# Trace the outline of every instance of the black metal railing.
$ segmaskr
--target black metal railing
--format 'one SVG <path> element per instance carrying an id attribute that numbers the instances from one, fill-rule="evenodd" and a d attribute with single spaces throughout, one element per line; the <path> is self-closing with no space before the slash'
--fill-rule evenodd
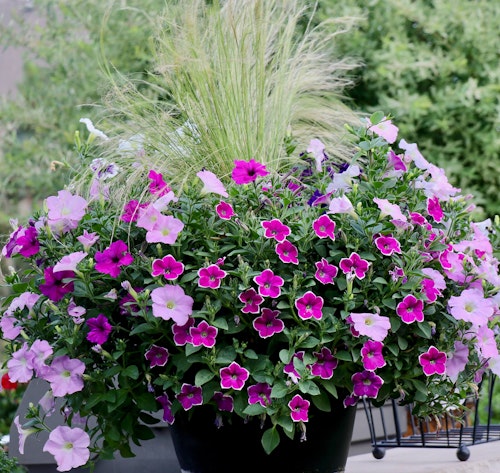
<path id="1" fill-rule="evenodd" d="M 469 410 L 458 420 L 451 415 L 447 414 L 436 420 L 421 420 L 412 415 L 412 404 L 401 407 L 396 400 L 392 400 L 391 419 L 387 419 L 387 409 L 375 408 L 368 399 L 363 399 L 364 409 L 367 417 L 374 458 L 381 459 L 385 456 L 385 448 L 404 447 L 456 448 L 457 459 L 465 461 L 471 456 L 468 446 L 500 440 L 500 424 L 493 423 L 493 413 L 494 391 L 496 375 L 490 374 L 480 390 L 480 395 L 475 399 L 468 401 Z M 481 416 L 481 409 L 486 410 Z"/>

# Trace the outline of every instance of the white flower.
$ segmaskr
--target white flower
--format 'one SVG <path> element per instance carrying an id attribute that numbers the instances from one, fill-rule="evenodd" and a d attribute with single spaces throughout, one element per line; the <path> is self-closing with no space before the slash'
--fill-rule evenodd
<path id="1" fill-rule="evenodd" d="M 87 129 L 91 135 L 93 135 L 104 140 L 108 140 L 108 138 L 106 134 L 94 127 L 93 123 L 92 122 L 89 118 L 81 118 L 78 122 L 83 123 L 86 125 Z"/>

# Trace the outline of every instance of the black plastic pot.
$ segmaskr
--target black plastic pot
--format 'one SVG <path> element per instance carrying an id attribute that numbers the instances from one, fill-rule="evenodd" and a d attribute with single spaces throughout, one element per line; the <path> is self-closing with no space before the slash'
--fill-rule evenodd
<path id="1" fill-rule="evenodd" d="M 214 412 L 200 408 L 196 409 L 191 413 L 177 413 L 175 421 L 171 428 L 173 444 L 183 473 L 300 473 L 335 473 L 344 471 L 350 445 L 356 411 L 356 407 L 344 408 L 341 401 L 337 401 L 330 412 L 319 412 L 311 407 L 307 427 L 307 441 L 301 441 L 299 431 L 293 441 L 282 433 L 280 445 L 269 455 L 265 453 L 260 442 L 263 432 L 268 426 L 262 429 L 257 418 L 246 423 L 234 414 L 231 425 L 227 420 L 220 429 L 214 425 Z"/>

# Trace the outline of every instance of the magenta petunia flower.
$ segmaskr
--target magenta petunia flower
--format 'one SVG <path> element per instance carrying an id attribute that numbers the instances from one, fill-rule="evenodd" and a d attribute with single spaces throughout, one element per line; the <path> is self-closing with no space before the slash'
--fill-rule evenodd
<path id="1" fill-rule="evenodd" d="M 204 320 L 199 323 L 197 327 L 190 327 L 191 342 L 193 346 L 200 346 L 202 345 L 208 348 L 215 346 L 218 329 L 215 327 L 211 326 Z"/>
<path id="2" fill-rule="evenodd" d="M 299 379 L 301 378 L 300 374 L 298 372 L 295 367 L 294 360 L 297 359 L 303 361 L 305 353 L 304 351 L 300 351 L 295 353 L 294 354 L 289 363 L 285 365 L 283 369 L 284 373 L 288 374 L 294 384 L 297 384 Z"/>
<path id="3" fill-rule="evenodd" d="M 213 399 L 217 405 L 217 406 L 220 411 L 233 412 L 234 408 L 234 401 L 232 397 L 232 396 L 221 393 L 223 392 L 216 391 L 214 394 Z"/>
<path id="4" fill-rule="evenodd" d="M 383 255 L 390 256 L 395 253 L 402 254 L 400 244 L 397 239 L 390 236 L 380 236 L 375 239 L 375 244 L 380 251 Z"/>
<path id="5" fill-rule="evenodd" d="M 259 313 L 260 309 L 259 307 L 262 303 L 264 299 L 261 295 L 256 292 L 254 288 L 251 288 L 239 294 L 238 298 L 245 306 L 240 310 L 244 313 L 251 313 L 255 314 Z"/>
<path id="6" fill-rule="evenodd" d="M 101 345 L 107 341 L 110 333 L 113 329 L 106 316 L 99 314 L 98 316 L 91 319 L 88 319 L 86 323 L 90 330 L 87 336 L 87 341 Z"/>
<path id="7" fill-rule="evenodd" d="M 194 406 L 203 404 L 202 388 L 200 387 L 184 383 L 181 388 L 181 392 L 175 396 L 185 411 L 190 410 Z"/>
<path id="8" fill-rule="evenodd" d="M 321 261 L 315 263 L 316 268 L 315 277 L 317 280 L 323 284 L 334 284 L 334 280 L 338 273 L 338 268 L 330 263 L 324 258 L 322 258 Z"/>
<path id="9" fill-rule="evenodd" d="M 218 205 L 216 207 L 216 211 L 219 217 L 224 220 L 230 220 L 235 214 L 234 210 L 230 204 L 223 201 L 220 201 Z"/>
<path id="10" fill-rule="evenodd" d="M 338 361 L 332 354 L 331 350 L 326 347 L 322 347 L 320 352 L 315 352 L 312 354 L 316 357 L 316 361 L 310 366 L 312 376 L 318 376 L 323 379 L 332 379 L 334 371 L 338 365 Z"/>
<path id="11" fill-rule="evenodd" d="M 444 215 L 444 214 L 440 205 L 438 197 L 433 197 L 435 198 L 429 198 L 427 201 L 427 211 L 430 216 L 438 223 L 443 219 Z"/>
<path id="12" fill-rule="evenodd" d="M 19 248 L 18 249 L 18 253 L 25 257 L 29 257 L 34 255 L 38 253 L 40 249 L 40 245 L 38 239 L 38 233 L 35 227 L 28 227 L 20 232 L 16 242 L 16 244 Z"/>
<path id="13" fill-rule="evenodd" d="M 401 171 L 405 172 L 407 171 L 407 167 L 403 160 L 400 156 L 395 154 L 393 150 L 390 150 L 388 154 L 388 161 L 389 165 L 393 167 L 395 171 Z"/>
<path id="14" fill-rule="evenodd" d="M 374 371 L 378 368 L 385 367 L 386 363 L 382 353 L 383 345 L 380 341 L 367 340 L 364 344 L 361 350 L 362 361 L 364 369 L 368 371 Z"/>
<path id="15" fill-rule="evenodd" d="M 261 316 L 255 319 L 252 324 L 255 330 L 258 331 L 260 338 L 267 338 L 273 336 L 274 334 L 282 332 L 284 329 L 284 324 L 282 320 L 278 319 L 280 312 L 277 310 L 272 310 L 268 308 L 263 308 Z"/>
<path id="16" fill-rule="evenodd" d="M 167 194 L 171 189 L 164 180 L 162 174 L 158 173 L 151 169 L 147 177 L 151 180 L 149 187 L 150 193 L 161 197 Z"/>
<path id="17" fill-rule="evenodd" d="M 352 323 L 354 328 L 360 335 L 364 335 L 376 341 L 383 341 L 387 335 L 391 326 L 389 317 L 381 316 L 377 314 L 367 313 L 351 313 L 349 318 Z"/>
<path id="18" fill-rule="evenodd" d="M 259 404 L 264 407 L 266 407 L 272 402 L 270 397 L 272 389 L 270 385 L 264 382 L 260 382 L 247 388 L 248 396 L 248 401 L 249 405 L 255 404 Z"/>
<path id="19" fill-rule="evenodd" d="M 250 374 L 248 370 L 242 367 L 236 362 L 233 361 L 229 366 L 220 369 L 220 381 L 222 389 L 234 389 L 238 391 L 242 389 Z"/>
<path id="20" fill-rule="evenodd" d="M 427 227 L 428 223 L 425 217 L 419 213 L 417 212 L 411 212 L 410 215 L 410 219 L 411 223 L 418 225 L 418 226 Z"/>
<path id="21" fill-rule="evenodd" d="M 184 229 L 184 223 L 180 220 L 170 215 L 166 215 L 160 214 L 157 218 L 155 223 L 152 228 L 147 231 L 146 236 L 146 241 L 149 243 L 155 243 L 174 244 L 179 234 Z"/>
<path id="22" fill-rule="evenodd" d="M 199 172 L 198 171 L 197 175 L 203 183 L 203 188 L 201 192 L 204 193 L 214 193 L 222 196 L 227 198 L 228 194 L 222 182 L 218 179 L 216 175 L 210 171 L 206 170 L 203 170 Z"/>
<path id="23" fill-rule="evenodd" d="M 375 372 L 365 370 L 365 371 L 356 373 L 352 375 L 351 379 L 353 383 L 353 394 L 358 397 L 376 398 L 380 389 L 384 382 L 382 378 L 374 373 Z"/>
<path id="24" fill-rule="evenodd" d="M 475 325 L 479 326 L 487 324 L 488 320 L 495 312 L 490 300 L 485 298 L 482 289 L 474 288 L 463 290 L 459 296 L 451 296 L 448 302 L 449 310 L 450 313 L 455 319 L 470 322 Z"/>
<path id="25" fill-rule="evenodd" d="M 294 422 L 308 422 L 308 410 L 311 403 L 307 400 L 303 399 L 301 395 L 296 394 L 288 404 L 288 406 L 291 412 L 290 415 Z"/>
<path id="26" fill-rule="evenodd" d="M 199 277 L 198 284 L 199 287 L 217 289 L 221 286 L 222 279 L 228 274 L 221 269 L 217 264 L 213 264 L 207 267 L 201 268 L 197 272 Z"/>
<path id="27" fill-rule="evenodd" d="M 423 301 L 410 294 L 405 296 L 403 300 L 399 302 L 396 308 L 396 312 L 401 318 L 404 323 L 408 324 L 412 323 L 416 321 L 421 323 L 424 319 L 423 306 Z"/>
<path id="28" fill-rule="evenodd" d="M 139 201 L 135 200 L 131 200 L 123 207 L 123 213 L 121 216 L 121 220 L 128 223 L 135 222 L 139 219 L 139 213 L 141 209 L 144 209 L 149 206 L 149 203 L 147 202 L 140 203 Z"/>
<path id="29" fill-rule="evenodd" d="M 234 160 L 235 167 L 232 172 L 231 176 L 235 183 L 239 185 L 249 183 L 255 181 L 258 177 L 262 177 L 268 175 L 269 173 L 266 169 L 265 165 L 259 163 L 252 159 L 248 161 L 240 160 Z"/>
<path id="30" fill-rule="evenodd" d="M 190 329 L 195 323 L 194 319 L 189 316 L 187 321 L 184 325 L 180 325 L 176 323 L 172 326 L 173 337 L 174 343 L 178 346 L 183 346 L 192 341 L 190 333 Z"/>
<path id="31" fill-rule="evenodd" d="M 156 366 L 165 366 L 168 361 L 169 357 L 169 352 L 166 348 L 153 344 L 145 354 L 145 358 L 150 362 L 150 367 L 152 368 Z"/>
<path id="32" fill-rule="evenodd" d="M 298 250 L 296 246 L 291 243 L 287 240 L 283 240 L 285 241 L 276 244 L 275 251 L 279 258 L 283 263 L 288 263 L 297 264 L 299 263 L 298 256 Z"/>
<path id="33" fill-rule="evenodd" d="M 88 203 L 85 199 L 77 195 L 73 195 L 67 190 L 60 190 L 57 196 L 51 196 L 46 199 L 46 203 L 48 210 L 47 216 L 49 225 L 52 230 L 58 233 L 63 233 L 73 229 L 77 228 L 78 224 L 85 214 Z"/>
<path id="34" fill-rule="evenodd" d="M 323 298 L 320 296 L 316 296 L 313 292 L 309 291 L 301 297 L 295 301 L 295 307 L 297 308 L 299 317 L 305 320 L 313 317 L 319 321 L 322 317 L 322 310 L 324 302 Z"/>
<path id="35" fill-rule="evenodd" d="M 343 273 L 348 275 L 355 276 L 360 279 L 364 278 L 369 267 L 370 263 L 362 258 L 354 251 L 348 258 L 342 258 L 340 261 L 339 266 Z"/>
<path id="36" fill-rule="evenodd" d="M 259 286 L 258 291 L 261 296 L 266 297 L 276 298 L 280 296 L 281 292 L 281 287 L 283 286 L 284 282 L 283 278 L 274 274 L 274 272 L 270 269 L 266 269 L 257 276 L 253 278 L 254 282 Z"/>
<path id="37" fill-rule="evenodd" d="M 330 238 L 331 240 L 335 240 L 335 222 L 331 220 L 328 215 L 322 215 L 317 219 L 313 222 L 312 226 L 314 230 L 316 235 L 320 238 Z"/>
<path id="38" fill-rule="evenodd" d="M 435 281 L 431 279 L 423 279 L 421 282 L 421 288 L 422 292 L 427 300 L 428 303 L 432 303 L 436 301 L 438 297 L 442 295 L 441 291 L 435 287 Z"/>
<path id="39" fill-rule="evenodd" d="M 282 223 L 279 219 L 275 219 L 268 221 L 262 221 L 261 224 L 265 231 L 264 234 L 265 237 L 270 239 L 272 238 L 279 242 L 283 242 L 286 238 L 291 232 L 290 228 L 286 225 Z"/>
<path id="40" fill-rule="evenodd" d="M 59 302 L 65 295 L 74 291 L 74 285 L 73 281 L 67 281 L 75 277 L 75 273 L 72 271 L 61 271 L 54 274 L 53 267 L 49 267 L 44 270 L 45 283 L 39 286 L 40 292 L 54 302 Z"/>
<path id="41" fill-rule="evenodd" d="M 423 369 L 424 373 L 428 376 L 435 374 L 443 375 L 446 371 L 446 365 L 447 357 L 446 353 L 439 351 L 435 346 L 431 346 L 426 353 L 421 354 L 419 357 L 419 362 Z"/>
<path id="42" fill-rule="evenodd" d="M 128 251 L 126 243 L 121 240 L 117 240 L 110 245 L 107 249 L 102 252 L 96 252 L 95 257 L 96 264 L 95 265 L 95 270 L 101 273 L 110 275 L 115 278 L 119 276 L 121 269 L 121 267 L 130 265 L 134 260 L 132 255 Z"/>
<path id="43" fill-rule="evenodd" d="M 151 293 L 153 316 L 167 320 L 171 319 L 179 325 L 183 325 L 187 322 L 189 317 L 192 313 L 192 309 L 194 301 L 192 297 L 186 295 L 182 287 L 175 285 L 176 286 L 170 285 L 154 289 Z"/>
<path id="44" fill-rule="evenodd" d="M 43 451 L 53 455 L 57 464 L 57 470 L 63 472 L 85 465 L 90 457 L 90 452 L 89 448 L 90 442 L 90 436 L 82 429 L 77 427 L 73 428 L 66 426 L 57 426 L 50 433 L 48 439 L 44 445 Z"/>
<path id="45" fill-rule="evenodd" d="M 161 259 L 155 259 L 152 264 L 152 276 L 156 277 L 161 276 L 168 280 L 174 280 L 178 278 L 184 271 L 184 264 L 178 261 L 171 255 L 167 255 Z"/>
<path id="46" fill-rule="evenodd" d="M 162 419 L 170 425 L 174 423 L 175 419 L 175 418 L 172 412 L 172 403 L 166 393 L 163 393 L 163 394 L 157 397 L 156 396 L 156 401 L 160 404 L 163 410 L 163 414 Z"/>
<path id="47" fill-rule="evenodd" d="M 44 375 L 44 379 L 48 381 L 55 397 L 61 397 L 81 391 L 83 389 L 84 385 L 82 376 L 85 370 L 85 364 L 81 361 L 77 359 L 71 359 L 66 354 L 53 359 L 49 368 Z"/>

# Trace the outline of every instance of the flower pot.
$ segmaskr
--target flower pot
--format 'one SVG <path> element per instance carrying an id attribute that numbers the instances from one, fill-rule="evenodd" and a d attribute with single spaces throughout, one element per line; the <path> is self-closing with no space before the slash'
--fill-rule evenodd
<path id="1" fill-rule="evenodd" d="M 293 441 L 282 434 L 280 445 L 268 456 L 261 446 L 261 437 L 268 425 L 263 428 L 257 420 L 253 419 L 247 423 L 242 419 L 236 416 L 219 428 L 214 424 L 214 413 L 203 409 L 194 410 L 191 416 L 187 413 L 176 414 L 176 419 L 171 428 L 174 447 L 183 473 L 262 473 L 335 473 L 344 471 L 350 445 L 356 411 L 355 407 L 344 408 L 341 401 L 334 401 L 331 412 L 321 412 L 310 407 L 309 421 L 306 425 L 306 441 L 300 441 L 301 433 L 298 428 Z"/>

